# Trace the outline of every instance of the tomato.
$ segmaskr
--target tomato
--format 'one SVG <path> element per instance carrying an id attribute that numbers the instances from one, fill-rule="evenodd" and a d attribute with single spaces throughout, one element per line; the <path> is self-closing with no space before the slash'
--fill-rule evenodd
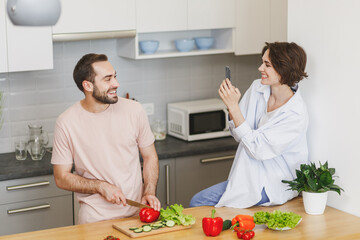
<path id="1" fill-rule="evenodd" d="M 244 234 L 244 231 L 237 231 L 237 237 L 240 239 L 242 239 Z"/>
<path id="2" fill-rule="evenodd" d="M 250 234 L 248 233 L 250 232 L 247 232 L 243 234 L 242 239 L 246 240 L 250 240 L 251 238 Z"/>
<path id="3" fill-rule="evenodd" d="M 255 236 L 255 232 L 254 231 L 250 231 L 248 232 L 251 238 L 253 238 Z"/>

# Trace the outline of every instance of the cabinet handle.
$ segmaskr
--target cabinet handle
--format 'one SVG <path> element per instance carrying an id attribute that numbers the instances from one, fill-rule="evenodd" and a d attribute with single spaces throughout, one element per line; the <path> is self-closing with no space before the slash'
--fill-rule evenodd
<path id="1" fill-rule="evenodd" d="M 222 161 L 227 160 L 234 159 L 235 155 L 228 155 L 230 156 L 226 156 L 211 158 L 201 159 L 200 162 L 203 163 L 213 162 L 218 161 Z"/>
<path id="2" fill-rule="evenodd" d="M 8 214 L 12 214 L 26 212 L 30 211 L 43 209 L 50 208 L 50 204 L 44 204 L 42 205 L 35 206 L 29 207 L 16 209 L 8 210 L 7 212 Z"/>
<path id="3" fill-rule="evenodd" d="M 50 182 L 48 181 L 41 181 L 43 182 L 39 182 L 26 184 L 11 186 L 7 186 L 6 188 L 8 191 L 13 190 L 28 188 L 40 186 L 50 185 Z"/>
<path id="4" fill-rule="evenodd" d="M 165 169 L 166 191 L 166 205 L 170 205 L 170 167 L 169 165 L 165 165 Z"/>

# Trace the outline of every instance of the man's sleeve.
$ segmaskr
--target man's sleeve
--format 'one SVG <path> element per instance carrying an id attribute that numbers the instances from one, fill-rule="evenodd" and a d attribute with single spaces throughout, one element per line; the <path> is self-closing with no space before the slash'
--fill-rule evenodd
<path id="1" fill-rule="evenodd" d="M 150 126 L 146 112 L 144 110 L 140 104 L 140 110 L 138 120 L 139 124 L 138 125 L 139 129 L 138 140 L 137 138 L 138 145 L 141 149 L 142 148 L 146 147 L 154 143 L 155 139 Z"/>
<path id="2" fill-rule="evenodd" d="M 72 151 L 69 143 L 69 139 L 62 128 L 61 127 L 61 123 L 60 125 L 59 120 L 57 120 L 55 125 L 54 134 L 53 149 L 51 163 L 54 164 L 61 164 L 63 165 L 68 164 L 72 164 L 73 160 Z"/>

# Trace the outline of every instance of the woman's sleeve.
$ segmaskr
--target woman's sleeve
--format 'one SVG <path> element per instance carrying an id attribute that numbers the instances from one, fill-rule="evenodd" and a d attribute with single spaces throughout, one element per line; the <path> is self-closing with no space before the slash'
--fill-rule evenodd
<path id="1" fill-rule="evenodd" d="M 307 114 L 287 113 L 288 116 L 280 117 L 278 121 L 273 120 L 274 124 L 267 124 L 255 130 L 252 129 L 246 121 L 236 128 L 232 129 L 232 133 L 235 139 L 241 143 L 249 155 L 258 160 L 265 160 L 274 158 L 289 150 L 293 144 L 297 144 L 298 142 L 306 133 L 308 122 Z"/>

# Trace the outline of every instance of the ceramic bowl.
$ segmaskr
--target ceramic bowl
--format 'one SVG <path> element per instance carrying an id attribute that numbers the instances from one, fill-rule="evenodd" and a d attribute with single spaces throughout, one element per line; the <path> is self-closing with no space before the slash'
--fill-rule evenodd
<path id="1" fill-rule="evenodd" d="M 195 43 L 194 39 L 178 39 L 176 40 L 175 41 L 175 45 L 177 50 L 181 52 L 187 52 L 193 50 L 195 44 L 193 43 Z"/>
<path id="2" fill-rule="evenodd" d="M 155 40 L 142 40 L 144 41 L 140 41 L 139 44 L 140 50 L 145 54 L 152 54 L 156 52 L 159 46 L 159 41 Z"/>
<path id="3" fill-rule="evenodd" d="M 197 47 L 201 50 L 205 50 L 211 48 L 214 42 L 214 38 L 212 37 L 197 37 L 196 39 L 195 37 L 195 42 Z"/>

